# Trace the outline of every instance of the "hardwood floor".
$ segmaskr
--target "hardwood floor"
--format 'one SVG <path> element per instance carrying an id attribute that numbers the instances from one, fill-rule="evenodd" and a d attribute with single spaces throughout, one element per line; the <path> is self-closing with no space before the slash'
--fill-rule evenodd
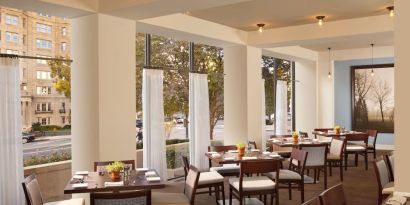
<path id="1" fill-rule="evenodd" d="M 373 166 L 373 157 L 369 157 L 369 168 L 366 172 L 363 157 L 359 156 L 359 167 L 348 167 L 348 171 L 344 171 L 344 179 L 343 184 L 345 191 L 347 200 L 349 205 L 373 205 L 377 204 L 377 184 L 376 177 Z M 300 205 L 300 192 L 296 189 L 293 190 L 292 195 L 292 200 L 289 200 L 288 195 L 288 189 L 281 189 L 279 193 L 280 203 L 282 205 Z M 305 200 L 318 196 L 323 190 L 323 173 L 321 173 L 319 184 L 305 184 Z M 183 179 L 178 179 L 178 180 L 169 182 L 169 184 L 165 189 L 159 190 L 155 190 L 155 192 L 183 192 Z M 214 195 L 210 196 L 207 194 L 196 195 L 195 205 L 206 205 L 215 204 L 215 200 Z M 339 170 L 338 168 L 333 168 L 333 176 L 328 178 L 328 186 L 330 187 L 339 183 L 340 183 Z M 225 178 L 225 195 L 228 200 L 229 194 L 228 178 Z M 354 156 L 349 157 L 349 164 L 353 164 Z M 378 152 L 379 156 L 383 152 Z M 314 173 L 311 170 L 311 175 Z"/>

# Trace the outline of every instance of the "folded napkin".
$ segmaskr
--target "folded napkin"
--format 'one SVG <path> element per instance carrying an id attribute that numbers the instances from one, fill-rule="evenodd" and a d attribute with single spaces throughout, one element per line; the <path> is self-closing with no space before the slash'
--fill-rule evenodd
<path id="1" fill-rule="evenodd" d="M 263 154 L 268 155 L 266 154 L 271 154 L 271 152 L 265 151 L 261 154 Z"/>
<path id="2" fill-rule="evenodd" d="M 160 177 L 147 177 L 147 179 L 146 177 L 147 181 L 152 182 L 156 181 L 160 181 L 161 180 Z"/>
<path id="3" fill-rule="evenodd" d="M 157 175 L 155 171 L 149 171 L 145 173 L 146 178 L 147 177 L 150 177 L 157 176 Z"/>
<path id="4" fill-rule="evenodd" d="M 228 150 L 229 153 L 238 153 L 238 150 Z"/>
<path id="5" fill-rule="evenodd" d="M 407 200 L 405 197 L 401 196 L 394 196 L 390 198 L 385 202 L 385 204 L 390 205 L 402 205 L 406 204 Z"/>
<path id="6" fill-rule="evenodd" d="M 206 153 L 210 154 L 217 154 L 219 152 L 211 151 Z"/>
<path id="7" fill-rule="evenodd" d="M 220 157 L 222 156 L 218 153 L 215 153 L 211 155 L 213 156 L 211 157 L 216 158 Z"/>
<path id="8" fill-rule="evenodd" d="M 277 157 L 282 157 L 278 154 L 270 154 L 269 156 L 274 158 Z"/>
<path id="9" fill-rule="evenodd" d="M 281 141 L 277 139 L 271 139 L 273 142 L 278 143 Z"/>
<path id="10" fill-rule="evenodd" d="M 336 132 L 334 131 L 329 130 L 328 133 L 329 134 L 336 134 Z"/>
<path id="11" fill-rule="evenodd" d="M 87 175 L 90 173 L 87 171 L 78 171 L 74 173 L 76 174 L 74 175 Z"/>
<path id="12" fill-rule="evenodd" d="M 233 157 L 224 157 L 224 160 L 235 160 L 235 158 Z"/>
<path id="13" fill-rule="evenodd" d="M 104 185 L 106 187 L 113 187 L 120 186 L 124 186 L 124 182 L 122 181 L 118 182 L 105 182 Z"/>
<path id="14" fill-rule="evenodd" d="M 148 170 L 148 168 L 136 168 L 136 171 L 141 172 L 149 171 Z"/>
<path id="15" fill-rule="evenodd" d="M 258 158 L 256 157 L 242 157 L 242 160 L 255 160 Z"/>
<path id="16" fill-rule="evenodd" d="M 88 183 L 76 183 L 71 185 L 73 186 L 71 187 L 76 188 L 88 188 Z"/>
<path id="17" fill-rule="evenodd" d="M 260 152 L 260 150 L 258 149 L 251 149 L 251 152 Z"/>
<path id="18" fill-rule="evenodd" d="M 84 179 L 84 175 L 75 175 L 71 178 L 73 179 L 77 179 L 82 180 Z"/>

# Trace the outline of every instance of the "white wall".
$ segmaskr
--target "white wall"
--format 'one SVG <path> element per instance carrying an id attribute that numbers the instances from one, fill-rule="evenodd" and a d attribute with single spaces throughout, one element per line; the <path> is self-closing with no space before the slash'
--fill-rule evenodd
<path id="1" fill-rule="evenodd" d="M 312 132 L 316 125 L 316 62 L 312 61 L 301 60 L 295 62 L 295 116 L 296 115 L 295 119 L 296 131 Z"/>

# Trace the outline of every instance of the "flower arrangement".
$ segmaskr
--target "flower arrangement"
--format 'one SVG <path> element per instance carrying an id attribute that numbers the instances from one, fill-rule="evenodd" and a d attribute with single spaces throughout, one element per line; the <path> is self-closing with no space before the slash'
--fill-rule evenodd
<path id="1" fill-rule="evenodd" d="M 106 166 L 106 170 L 111 173 L 111 179 L 114 180 L 119 179 L 120 177 L 119 173 L 124 169 L 125 165 L 123 162 L 116 161 Z"/>
<path id="2" fill-rule="evenodd" d="M 243 143 L 239 143 L 235 146 L 239 149 L 242 148 L 245 148 L 246 145 Z"/>
<path id="3" fill-rule="evenodd" d="M 247 146 L 243 143 L 240 143 L 236 145 L 237 148 L 240 156 L 244 156 L 245 150 L 245 146 Z"/>
<path id="4" fill-rule="evenodd" d="M 292 135 L 293 143 L 298 143 L 298 139 L 299 137 L 298 132 L 294 131 L 293 130 Z"/>
<path id="5" fill-rule="evenodd" d="M 335 134 L 340 134 L 340 129 L 341 129 L 340 125 L 336 125 L 334 128 L 334 131 L 337 133 Z"/>

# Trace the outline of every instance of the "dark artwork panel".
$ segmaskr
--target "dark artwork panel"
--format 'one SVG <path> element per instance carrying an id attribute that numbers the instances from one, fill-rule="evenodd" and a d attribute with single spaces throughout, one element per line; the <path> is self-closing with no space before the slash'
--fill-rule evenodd
<path id="1" fill-rule="evenodd" d="M 352 74 L 352 126 L 353 130 L 362 131 L 369 129 L 375 129 L 381 132 L 390 133 L 394 133 L 394 64 L 379 64 L 381 65 L 358 66 L 352 66 L 351 70 Z"/>

